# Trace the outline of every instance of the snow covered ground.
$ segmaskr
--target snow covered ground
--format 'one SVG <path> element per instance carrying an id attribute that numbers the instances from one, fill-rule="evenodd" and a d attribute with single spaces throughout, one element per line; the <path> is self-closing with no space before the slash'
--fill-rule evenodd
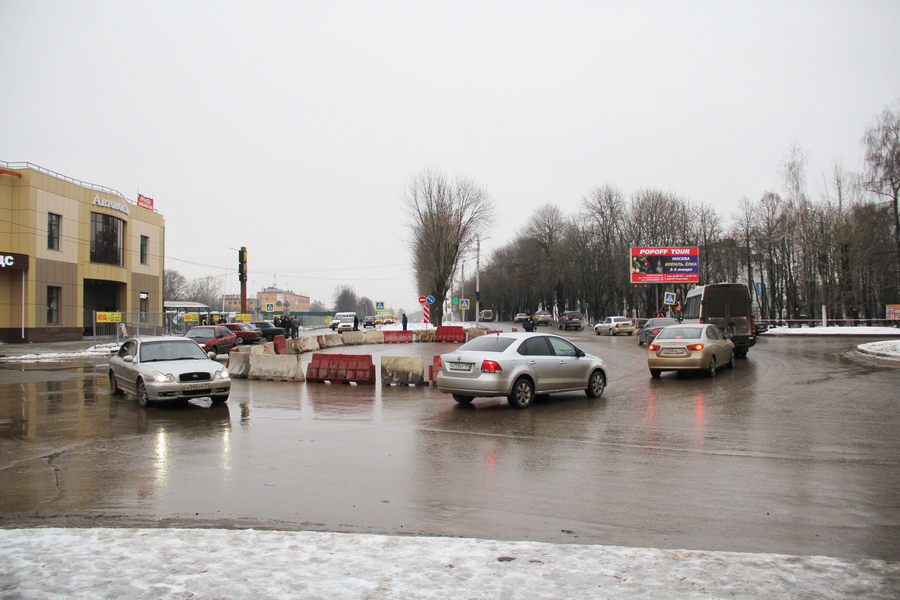
<path id="1" fill-rule="evenodd" d="M 557 599 L 561 598 L 658 599 L 725 598 L 896 599 L 900 593 L 900 562 L 724 552 L 711 552 L 451 538 L 409 537 L 332 533 L 202 529 L 47 529 L 0 530 L 0 598 L 149 598 L 296 598 L 349 599 L 378 598 Z"/>

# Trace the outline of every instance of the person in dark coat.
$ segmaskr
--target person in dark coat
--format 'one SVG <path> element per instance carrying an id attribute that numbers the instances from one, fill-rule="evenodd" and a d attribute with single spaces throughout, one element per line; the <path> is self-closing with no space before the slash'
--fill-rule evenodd
<path id="1" fill-rule="evenodd" d="M 406 314 L 404 313 L 401 320 L 402 322 L 402 330 L 405 331 L 407 330 L 408 319 Z"/>
<path id="2" fill-rule="evenodd" d="M 354 325 L 353 329 L 354 331 L 358 331 L 359 324 L 359 320 L 358 315 L 354 314 Z"/>
<path id="3" fill-rule="evenodd" d="M 523 329 L 527 332 L 534 332 L 536 328 L 536 325 L 532 317 L 531 313 L 528 313 L 525 320 L 522 323 Z"/>

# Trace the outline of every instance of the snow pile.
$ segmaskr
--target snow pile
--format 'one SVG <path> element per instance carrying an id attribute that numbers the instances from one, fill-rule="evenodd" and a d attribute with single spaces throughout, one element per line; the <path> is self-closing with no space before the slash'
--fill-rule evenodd
<path id="1" fill-rule="evenodd" d="M 0 360 L 13 360 L 17 362 L 51 362 L 63 359 L 69 359 L 99 356 L 108 357 L 118 349 L 121 344 L 113 343 L 95 345 L 85 349 L 67 352 L 46 352 L 31 354 L 25 354 L 6 357 Z"/>
<path id="2" fill-rule="evenodd" d="M 770 327 L 765 334 L 782 335 L 839 335 L 896 336 L 900 335 L 900 329 L 894 327 L 872 326 L 830 326 L 826 327 L 818 326 L 809 327 L 807 326 L 792 328 L 786 326 Z"/>
<path id="3" fill-rule="evenodd" d="M 874 342 L 858 345 L 857 347 L 860 352 L 873 355 L 882 358 L 886 358 L 900 361 L 900 339 L 894 340 Z"/>
<path id="4" fill-rule="evenodd" d="M 12 598 L 100 598 L 393 598 L 520 598 L 658 598 L 897 598 L 900 562 L 725 552 L 712 552 L 449 538 L 386 536 L 336 533 L 198 529 L 99 529 L 0 529 L 0 596 Z"/>

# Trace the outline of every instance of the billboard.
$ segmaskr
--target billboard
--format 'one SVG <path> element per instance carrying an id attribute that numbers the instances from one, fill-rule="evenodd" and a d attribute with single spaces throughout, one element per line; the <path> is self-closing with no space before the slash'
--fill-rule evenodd
<path id="1" fill-rule="evenodd" d="M 699 249 L 695 247 L 632 247 L 630 261 L 631 283 L 635 284 L 658 283 L 699 283 Z"/>

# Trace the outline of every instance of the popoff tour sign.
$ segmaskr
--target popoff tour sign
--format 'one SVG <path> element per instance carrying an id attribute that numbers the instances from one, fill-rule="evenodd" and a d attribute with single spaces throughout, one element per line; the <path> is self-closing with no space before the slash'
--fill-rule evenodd
<path id="1" fill-rule="evenodd" d="M 699 283 L 699 247 L 631 247 L 631 283 L 671 283 L 675 282 L 692 283 Z"/>

